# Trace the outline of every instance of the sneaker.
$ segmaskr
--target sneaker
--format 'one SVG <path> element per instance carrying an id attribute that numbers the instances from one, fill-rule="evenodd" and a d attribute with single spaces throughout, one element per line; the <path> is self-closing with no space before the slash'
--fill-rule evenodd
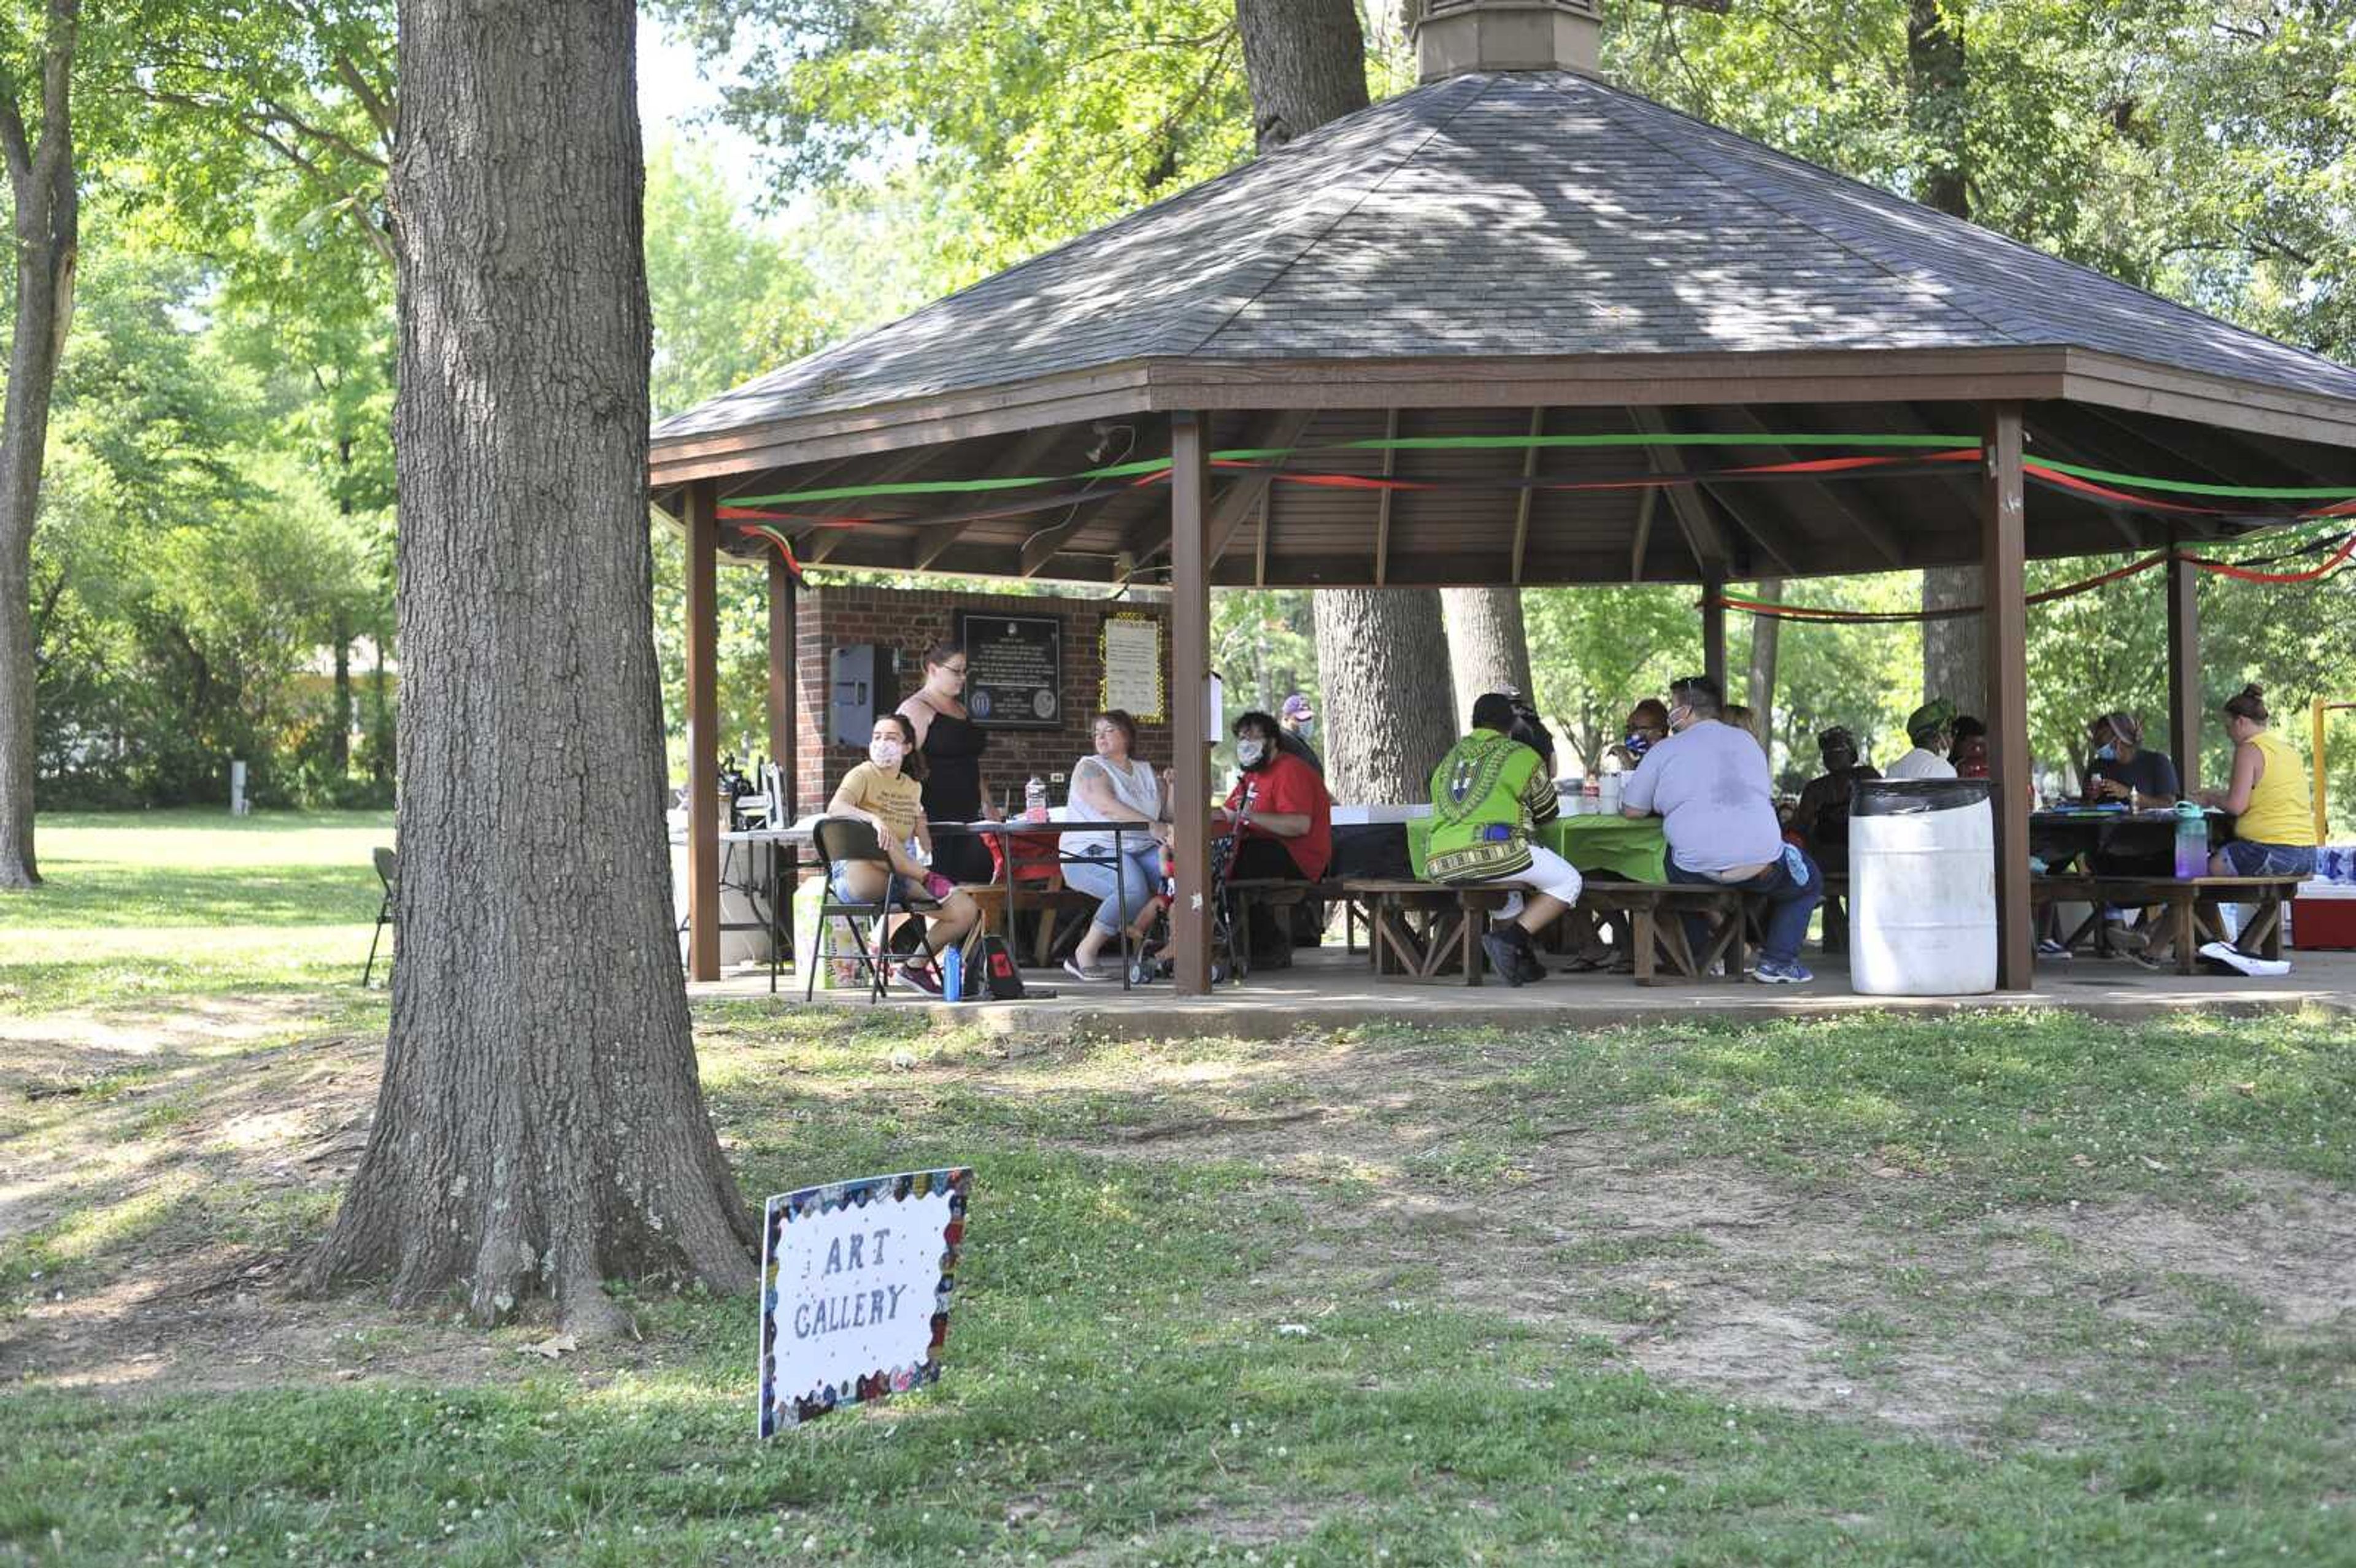
<path id="1" fill-rule="evenodd" d="M 2070 950 L 2057 939 L 2049 937 L 2040 939 L 2035 948 L 2038 957 L 2066 960 L 2072 956 Z"/>
<path id="2" fill-rule="evenodd" d="M 1813 973 L 1796 961 L 1779 961 L 1767 957 L 1761 957 L 1751 975 L 1757 983 L 1775 985 L 1809 983 L 1814 979 Z"/>
<path id="3" fill-rule="evenodd" d="M 1545 979 L 1549 972 L 1537 959 L 1533 949 L 1524 944 L 1519 950 L 1518 956 L 1521 977 L 1525 983 L 1533 983 Z"/>
<path id="4" fill-rule="evenodd" d="M 2121 951 L 2132 952 L 2142 949 L 2147 944 L 2147 934 L 2140 930 L 2115 921 L 2105 923 L 2104 929 L 2106 940 L 2111 946 Z"/>
<path id="5" fill-rule="evenodd" d="M 1067 957 L 1062 965 L 1066 973 L 1075 979 L 1086 983 L 1098 983 L 1106 981 L 1109 976 L 1093 965 L 1083 965 L 1074 957 Z"/>
<path id="6" fill-rule="evenodd" d="M 1489 933 L 1481 937 L 1482 947 L 1495 973 L 1511 987 L 1518 987 L 1527 982 L 1522 963 L 1523 950 L 1502 934 Z"/>
<path id="7" fill-rule="evenodd" d="M 917 961 L 902 963 L 897 971 L 898 976 L 902 982 L 930 996 L 939 997 L 945 994 L 940 978 L 930 964 Z"/>

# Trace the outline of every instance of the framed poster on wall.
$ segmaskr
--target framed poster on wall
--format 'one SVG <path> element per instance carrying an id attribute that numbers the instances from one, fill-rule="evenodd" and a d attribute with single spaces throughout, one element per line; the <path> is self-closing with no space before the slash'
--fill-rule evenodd
<path id="1" fill-rule="evenodd" d="M 1062 617 L 1054 615 L 1004 614 L 959 611 L 955 615 L 956 636 L 966 651 L 969 669 L 964 699 L 973 722 L 983 729 L 1058 730 L 1064 727 L 1065 714 L 1062 687 Z"/>

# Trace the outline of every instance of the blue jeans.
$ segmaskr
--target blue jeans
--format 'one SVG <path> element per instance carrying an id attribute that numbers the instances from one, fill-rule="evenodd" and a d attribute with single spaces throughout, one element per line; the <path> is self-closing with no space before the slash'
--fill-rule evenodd
<path id="1" fill-rule="evenodd" d="M 1076 859 L 1064 867 L 1064 880 L 1068 888 L 1102 900 L 1093 923 L 1109 933 L 1131 923 L 1158 892 L 1162 883 L 1162 847 L 1142 831 L 1134 839 L 1124 834 L 1121 842 L 1123 855 L 1118 862 L 1107 852 L 1102 859 Z"/>
<path id="2" fill-rule="evenodd" d="M 2224 843 L 2219 853 L 2235 875 L 2246 877 L 2313 877 L 2317 852 L 2312 846 L 2287 846 L 2237 839 Z"/>
<path id="3" fill-rule="evenodd" d="M 1783 856 L 1756 877 L 1739 882 L 1722 882 L 1714 877 L 1683 869 L 1671 860 L 1665 871 L 1670 882 L 1724 887 L 1748 894 L 1764 895 L 1770 905 L 1762 948 L 1762 956 L 1785 964 L 1795 962 L 1812 913 L 1824 896 L 1821 873 L 1804 851 L 1796 851 L 1804 876 L 1794 880 Z M 1688 941 L 1698 956 L 1708 940 L 1708 928 L 1701 916 L 1684 916 Z"/>

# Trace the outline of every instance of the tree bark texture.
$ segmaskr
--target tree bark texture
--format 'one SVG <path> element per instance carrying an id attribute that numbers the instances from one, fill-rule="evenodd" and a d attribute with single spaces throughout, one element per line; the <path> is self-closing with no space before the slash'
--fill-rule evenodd
<path id="1" fill-rule="evenodd" d="M 1908 119 L 1922 165 L 1915 194 L 1923 204 L 1956 218 L 1971 218 L 1966 135 L 1968 72 L 1965 41 L 1949 0 L 1908 0 Z M 1986 709 L 1981 615 L 1923 623 L 1922 654 L 1924 698 L 1945 696 L 1964 712 L 1980 715 Z M 1926 611 L 1978 603 L 1983 588 L 1979 567 L 1930 569 L 1923 573 L 1921 606 Z"/>
<path id="2" fill-rule="evenodd" d="M 1430 590 L 1320 591 L 1311 594 L 1323 701 L 1320 716 L 1327 784 L 1335 799 L 1355 803 L 1414 804 L 1427 801 L 1430 773 L 1459 735 L 1453 720 L 1448 641 L 1437 592 Z"/>
<path id="3" fill-rule="evenodd" d="M 1253 107 L 1256 148 L 1263 155 L 1333 120 L 1369 106 L 1365 69 L 1365 40 L 1355 0 L 1237 0 L 1237 16 Z"/>
<path id="4" fill-rule="evenodd" d="M 1438 592 L 1427 590 L 1319 590 L 1311 594 L 1323 704 L 1320 718 L 1329 787 L 1338 800 L 1402 803 L 1425 801 L 1430 771 L 1456 737 L 1448 641 Z M 1237 23 L 1253 106 L 1256 144 L 1263 154 L 1368 104 L 1363 37 L 1355 0 L 1237 0 Z"/>
<path id="5" fill-rule="evenodd" d="M 43 42 L 37 144 L 30 140 L 22 99 L 27 88 L 10 72 L 0 76 L 0 141 L 12 188 L 16 291 L 4 413 L 0 411 L 0 889 L 27 889 L 40 881 L 35 844 L 36 732 L 35 645 L 31 615 L 31 553 L 55 384 L 71 320 L 79 244 L 79 205 L 70 93 L 80 18 L 77 0 L 48 0 Z"/>
<path id="6" fill-rule="evenodd" d="M 502 1320 L 529 1295 L 548 1294 L 569 1326 L 594 1332 L 616 1325 L 600 1280 L 668 1275 L 732 1290 L 751 1286 L 754 1228 L 719 1148 L 700 1090 L 671 910 L 646 485 L 650 334 L 641 243 L 641 168 L 631 0 L 517 6 L 507 0 L 402 0 L 398 150 L 391 180 L 399 223 L 400 357 L 396 429 L 403 721 L 400 727 L 398 953 L 386 1066 L 369 1143 L 308 1282 L 390 1275 L 395 1301 L 414 1304 L 459 1289 L 477 1321 Z"/>
<path id="7" fill-rule="evenodd" d="M 1779 648 L 1781 620 L 1778 616 L 1761 614 L 1752 616 L 1751 649 L 1747 680 L 1747 698 L 1762 746 L 1772 753 L 1773 733 L 1772 707 Z M 1780 579 L 1762 579 L 1756 586 L 1756 596 L 1762 603 L 1781 603 L 1783 586 Z"/>
<path id="8" fill-rule="evenodd" d="M 1534 696 L 1520 590 L 1511 587 L 1497 589 L 1452 588 L 1440 591 L 1456 703 L 1455 718 L 1460 728 L 1469 726 L 1472 705 L 1482 694 L 1511 688 L 1527 698 Z"/>

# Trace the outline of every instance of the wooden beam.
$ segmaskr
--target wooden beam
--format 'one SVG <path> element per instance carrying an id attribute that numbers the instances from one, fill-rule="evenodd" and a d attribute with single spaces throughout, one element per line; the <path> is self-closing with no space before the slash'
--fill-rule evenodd
<path id="1" fill-rule="evenodd" d="M 1735 554 L 1722 527 L 1708 510 L 1707 503 L 1693 485 L 1667 485 L 1665 492 L 1697 567 L 1705 575 L 1713 570 L 1724 571 Z M 1627 411 L 1633 426 L 1640 433 L 1657 435 L 1670 433 L 1670 425 L 1663 411 L 1650 407 L 1630 407 Z M 1687 470 L 1681 450 L 1674 447 L 1647 447 L 1647 464 L 1659 473 L 1682 475 Z"/>
<path id="2" fill-rule="evenodd" d="M 767 563 L 767 715 L 770 760 L 779 768 L 785 808 L 789 816 L 798 816 L 798 622 L 797 592 L 786 563 L 772 551 Z"/>
<path id="3" fill-rule="evenodd" d="M 1261 495 L 1259 507 L 1259 517 L 1256 538 L 1253 585 L 1265 588 L 1273 522 L 1273 498 L 1276 487 L 1272 485 Z"/>
<path id="4" fill-rule="evenodd" d="M 1380 587 L 1387 585 L 1389 559 L 1389 539 L 1393 506 L 1394 491 L 1385 488 L 1377 493 L 1376 523 L 1374 548 L 1374 585 Z M 1397 476 L 1398 449 L 1386 445 L 1381 453 L 1381 476 L 1387 479 Z M 1398 439 L 1400 423 L 1399 409 L 1393 407 L 1386 411 L 1384 441 L 1394 442 Z"/>
<path id="5" fill-rule="evenodd" d="M 1067 427 L 1056 426 L 1028 432 L 1014 440 L 985 471 L 983 477 L 1001 478 L 1027 475 L 1065 437 Z M 979 519 L 926 528 L 919 536 L 911 553 L 910 571 L 928 571 L 940 557 L 979 523 Z M 969 504 L 970 497 L 960 499 L 958 506 Z"/>
<path id="6" fill-rule="evenodd" d="M 1823 507 L 1853 531 L 1866 539 L 1892 568 L 1903 568 L 1907 562 L 1895 533 L 1884 522 L 1854 507 L 1835 484 L 1820 484 L 1812 487 Z M 1748 406 L 1733 406 L 1723 411 L 1739 432 L 1755 434 L 1770 433 L 1767 424 Z M 1794 453 L 1780 446 L 1769 449 L 1776 454 L 1775 461 L 1790 461 Z"/>
<path id="7" fill-rule="evenodd" d="M 1643 582 L 1644 560 L 1649 545 L 1649 539 L 1659 494 L 1657 488 L 1648 488 L 1640 494 L 1634 536 L 1631 552 L 1629 579 L 1632 583 Z"/>
<path id="8" fill-rule="evenodd" d="M 1512 547 L 1509 581 L 1516 587 L 1521 585 L 1530 517 L 1536 489 L 1526 484 L 1517 495 Z M 1540 448 L 1533 444 L 1525 449 L 1521 475 L 1526 481 L 1535 478 Z M 1533 440 L 1544 434 L 1546 410 L 1542 405 L 1532 408 L 1528 433 Z"/>
<path id="9" fill-rule="evenodd" d="M 797 537 L 798 542 L 809 546 L 797 550 L 805 566 L 822 564 L 845 545 L 858 530 L 848 528 L 812 528 Z M 884 485 L 901 481 L 938 454 L 937 448 L 919 448 L 895 453 L 861 480 L 863 485 Z M 839 502 L 795 508 L 823 517 L 855 515 L 867 509 L 872 503 Z"/>
<path id="10" fill-rule="evenodd" d="M 2167 633 L 2169 646 L 2169 709 L 2170 719 L 2170 747 L 2183 795 L 2191 796 L 2198 787 L 2201 727 L 2203 716 L 2198 588 L 2201 572 L 2172 554 L 2166 571 Z"/>
<path id="11" fill-rule="evenodd" d="M 1241 522 L 1273 490 L 1273 470 L 1245 473 L 1221 493 L 1208 518 L 1207 564 L 1214 567 L 1226 553 Z M 1280 414 L 1247 444 L 1255 448 L 1289 449 L 1296 445 L 1316 416 L 1316 410 L 1293 410 Z M 1280 468 L 1289 461 L 1289 457 L 1274 459 L 1273 468 Z"/>
<path id="12" fill-rule="evenodd" d="M 1204 723 L 1209 662 L 1209 621 L 1206 495 L 1209 481 L 1206 420 L 1183 411 L 1172 421 L 1172 667 L 1169 687 L 1174 771 L 1173 814 L 1177 897 L 1170 916 L 1174 942 L 1174 990 L 1181 997 L 1207 995 L 1210 989 L 1210 913 L 1206 876 L 1209 861 L 1210 737 Z"/>
<path id="13" fill-rule="evenodd" d="M 692 980 L 713 980 L 719 977 L 718 704 L 716 688 L 716 576 L 718 536 L 716 488 L 708 480 L 690 486 L 684 534 L 685 629 L 685 674 L 688 730 L 689 971 Z"/>
<path id="14" fill-rule="evenodd" d="M 1271 471 L 1247 471 L 1220 490 L 1215 499 L 1206 500 L 1212 563 L 1216 563 L 1241 521 L 1273 481 Z M 1237 445 L 1253 449 L 1291 447 L 1317 415 L 1314 409 L 1297 409 L 1269 413 L 1244 433 Z M 1150 512 L 1128 530 L 1123 547 L 1144 559 L 1170 541 L 1167 525 L 1155 512 Z M 1208 440 L 1209 422 L 1204 421 L 1205 441 Z"/>
<path id="15" fill-rule="evenodd" d="M 2031 763 L 2026 685 L 2025 523 L 2021 405 L 2005 401 L 1987 405 L 1984 412 L 1985 481 L 1983 492 L 1983 636 L 1997 857 L 1997 985 L 2004 990 L 2029 990 L 2034 981 L 2029 826 Z"/>
<path id="16" fill-rule="evenodd" d="M 1727 673 L 1725 610 L 1721 601 L 1726 581 L 1722 571 L 1705 574 L 1702 585 L 1703 598 L 1701 619 L 1705 674 L 1725 693 Z"/>

